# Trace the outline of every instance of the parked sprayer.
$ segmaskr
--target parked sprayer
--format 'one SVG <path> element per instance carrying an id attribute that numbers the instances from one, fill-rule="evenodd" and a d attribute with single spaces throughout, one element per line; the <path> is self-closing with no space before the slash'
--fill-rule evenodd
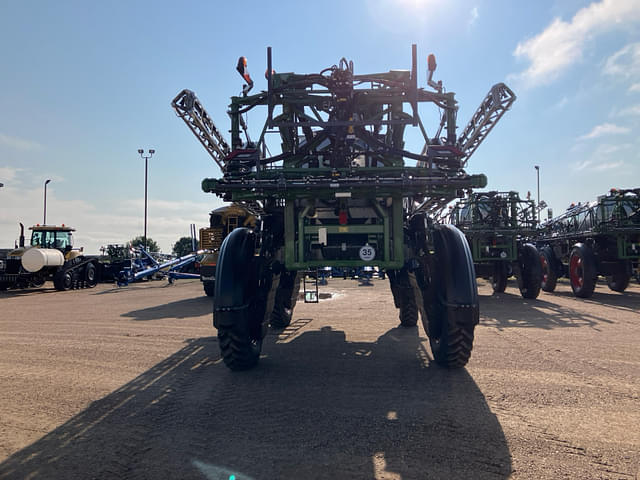
<path id="1" fill-rule="evenodd" d="M 231 140 L 228 144 L 192 91 L 182 90 L 171 104 L 219 166 L 223 177 L 203 179 L 202 189 L 240 205 L 257 219 L 255 229 L 247 225 L 233 229 L 221 244 L 215 272 L 214 320 L 224 363 L 233 370 L 253 367 L 258 361 L 269 322 L 283 327 L 282 316 L 273 313 L 292 310 L 302 271 L 320 267 L 377 267 L 387 272 L 402 325 L 415 325 L 419 310 L 437 363 L 457 368 L 467 364 L 479 315 L 476 279 L 471 253 L 464 235 L 453 225 L 434 225 L 430 215 L 467 191 L 486 186 L 486 176 L 468 174 L 464 169 L 467 160 L 516 98 L 503 83 L 494 86 L 458 138 L 456 119 L 458 108 L 454 93 L 445 92 L 441 82 L 434 82 L 435 56 L 428 56 L 428 78 L 432 91 L 418 87 L 418 56 L 414 45 L 411 70 L 356 75 L 353 62 L 342 59 L 337 64 L 311 74 L 275 73 L 270 47 L 267 51 L 266 90 L 249 96 L 254 83 L 248 72 L 246 59 L 241 56 L 237 68 L 246 83 L 240 96 L 230 98 Z M 245 114 L 260 106 L 266 109 L 266 121 L 256 142 L 250 139 Z M 441 122 L 428 134 L 422 123 L 418 107 L 428 103 L 442 110 Z M 414 126 L 426 144 L 420 154 L 406 150 L 404 131 Z M 265 138 L 273 133 L 279 135 L 282 153 L 271 154 Z"/>
<path id="2" fill-rule="evenodd" d="M 542 225 L 537 238 L 537 244 L 543 269 L 542 289 L 547 292 L 553 292 L 558 278 L 564 276 L 569 278 L 573 292 L 578 297 L 587 298 L 592 296 L 599 275 L 606 276 L 609 288 L 614 291 L 622 292 L 626 289 L 633 274 L 639 275 L 640 249 L 640 188 L 633 189 L 613 189 L 607 194 L 590 203 L 572 205 L 561 215 L 548 221 Z"/>

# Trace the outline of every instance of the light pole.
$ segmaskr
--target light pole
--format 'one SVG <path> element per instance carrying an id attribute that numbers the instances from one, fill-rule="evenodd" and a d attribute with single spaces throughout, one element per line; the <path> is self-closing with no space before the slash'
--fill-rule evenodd
<path id="1" fill-rule="evenodd" d="M 47 179 L 44 184 L 44 210 L 43 221 L 43 225 L 46 225 L 46 210 L 47 190 L 47 185 L 52 181 L 49 179 Z"/>
<path id="2" fill-rule="evenodd" d="M 144 149 L 138 149 L 138 152 L 145 161 L 145 174 L 144 211 L 144 234 L 143 239 L 145 252 L 147 249 L 147 189 L 148 167 L 148 159 L 151 158 L 155 151 L 154 149 L 148 149 L 148 155 L 144 155 Z"/>
<path id="3" fill-rule="evenodd" d="M 535 165 L 536 172 L 537 176 L 537 208 L 538 216 L 539 218 L 540 210 L 540 175 L 539 177 L 540 167 L 537 165 Z"/>

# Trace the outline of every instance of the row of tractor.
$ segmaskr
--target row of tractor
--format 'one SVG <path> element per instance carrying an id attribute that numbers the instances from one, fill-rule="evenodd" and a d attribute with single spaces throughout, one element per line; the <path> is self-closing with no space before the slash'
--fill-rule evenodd
<path id="1" fill-rule="evenodd" d="M 633 277 L 640 278 L 640 189 L 613 189 L 593 202 L 573 205 L 562 214 L 539 225 L 533 200 L 522 200 L 516 192 L 475 192 L 456 204 L 445 218 L 464 232 L 470 245 L 477 275 L 490 280 L 495 292 L 504 292 L 508 276 L 515 275 L 523 298 L 536 298 L 540 291 L 554 292 L 558 278 L 568 277 L 573 293 L 578 297 L 587 298 L 593 295 L 598 276 L 606 277 L 609 288 L 614 291 L 623 292 Z"/>
<path id="2" fill-rule="evenodd" d="M 60 291 L 95 287 L 99 281 L 116 282 L 120 287 L 136 281 L 167 277 L 171 281 L 177 278 L 200 278 L 200 274 L 184 272 L 185 268 L 195 264 L 201 256 L 201 252 L 196 252 L 177 258 L 170 256 L 166 258 L 159 254 L 151 254 L 142 248 L 133 248 L 129 245 L 109 245 L 103 248 L 102 255 L 85 255 L 82 248 L 73 248 L 73 233 L 75 229 L 65 225 L 36 225 L 29 227 L 31 234 L 30 243 L 25 245 L 24 227 L 21 223 L 19 242 L 14 249 L 5 250 L 0 257 L 0 290 L 34 288 L 43 286 L 46 281 L 52 281 L 55 288 Z"/>

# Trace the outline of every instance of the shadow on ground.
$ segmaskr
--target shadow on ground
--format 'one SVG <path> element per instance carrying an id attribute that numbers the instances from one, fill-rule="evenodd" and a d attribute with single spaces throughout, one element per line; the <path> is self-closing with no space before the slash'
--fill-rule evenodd
<path id="1" fill-rule="evenodd" d="M 30 296 L 44 294 L 49 294 L 58 291 L 53 287 L 43 286 L 45 287 L 35 287 L 20 289 L 11 289 L 0 291 L 0 298 L 3 296 L 9 297 L 13 297 Z"/>
<path id="2" fill-rule="evenodd" d="M 511 288 L 502 293 L 494 293 L 490 295 L 480 295 L 480 309 L 482 317 L 482 324 L 496 327 L 500 329 L 512 327 L 537 328 L 545 329 L 562 328 L 589 327 L 597 330 L 600 325 L 614 323 L 609 312 L 606 317 L 595 313 L 596 310 L 590 309 L 589 305 L 598 306 L 602 305 L 626 312 L 635 312 L 640 310 L 640 296 L 637 292 L 629 291 L 622 293 L 601 291 L 597 289 L 592 298 L 584 299 L 575 297 L 571 290 L 557 290 L 552 293 L 541 292 L 537 299 L 526 299 L 521 296 L 516 288 Z M 584 308 L 577 309 L 575 303 L 566 306 L 556 302 L 556 299 L 572 299 Z"/>
<path id="3" fill-rule="evenodd" d="M 0 478 L 144 478 L 219 479 L 243 479 L 390 478 L 396 479 L 461 478 L 507 478 L 512 470 L 509 450 L 501 427 L 467 370 L 447 371 L 432 364 L 415 329 L 391 329 L 375 342 L 347 342 L 344 332 L 326 328 L 293 336 L 289 333 L 267 336 L 260 366 L 248 372 L 232 373 L 220 362 L 217 341 L 214 337 L 189 341 L 184 348 L 113 393 L 90 405 L 86 410 L 0 464 Z"/>
<path id="4" fill-rule="evenodd" d="M 604 305 L 621 310 L 633 312 L 636 312 L 640 310 L 640 294 L 632 291 L 626 291 L 621 293 L 608 291 L 600 287 L 596 289 L 592 297 L 585 299 L 579 299 L 570 291 L 561 291 L 555 292 L 551 295 L 557 295 L 566 298 L 575 298 L 579 301 L 585 302 L 585 304 Z"/>
<path id="5" fill-rule="evenodd" d="M 178 319 L 195 317 L 205 315 L 211 315 L 213 310 L 212 303 L 212 297 L 202 295 L 197 297 L 181 300 L 128 312 L 121 315 L 122 317 L 131 318 L 138 321 L 146 321 L 167 318 L 174 318 Z"/>

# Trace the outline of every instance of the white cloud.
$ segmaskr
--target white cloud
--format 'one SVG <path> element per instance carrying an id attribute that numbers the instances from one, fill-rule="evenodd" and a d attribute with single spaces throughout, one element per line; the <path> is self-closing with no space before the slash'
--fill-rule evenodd
<path id="1" fill-rule="evenodd" d="M 607 162 L 598 164 L 592 167 L 592 170 L 595 171 L 601 172 L 602 171 L 613 170 L 621 167 L 625 164 L 623 160 L 617 160 L 619 161 Z"/>
<path id="2" fill-rule="evenodd" d="M 588 140 L 600 137 L 606 135 L 623 134 L 631 132 L 628 127 L 624 127 L 609 123 L 604 123 L 596 126 L 588 133 L 579 137 L 578 140 Z"/>
<path id="3" fill-rule="evenodd" d="M 598 162 L 594 159 L 591 159 L 580 162 L 575 165 L 575 170 L 580 171 L 587 170 L 593 172 L 601 172 L 614 169 L 619 168 L 624 165 L 624 161 L 620 160 L 602 163 Z"/>
<path id="4" fill-rule="evenodd" d="M 557 102 L 554 106 L 554 108 L 558 109 L 562 109 L 567 105 L 569 101 L 567 97 L 565 96 Z"/>
<path id="5" fill-rule="evenodd" d="M 37 150 L 42 147 L 36 142 L 0 133 L 0 145 L 4 145 L 17 150 L 29 151 L 30 150 Z"/>
<path id="6" fill-rule="evenodd" d="M 478 18 L 479 15 L 478 8 L 477 6 L 474 6 L 471 11 L 470 13 L 470 17 L 469 24 L 470 26 L 474 24 Z"/>
<path id="7" fill-rule="evenodd" d="M 640 74 L 640 42 L 627 45 L 609 57 L 606 61 L 604 67 L 604 71 L 606 74 L 626 79 L 628 78 L 637 79 Z M 635 84 L 630 87 L 631 90 L 640 84 Z"/>
<path id="8" fill-rule="evenodd" d="M 636 84 L 632 84 L 629 88 L 629 92 L 640 92 L 640 83 L 634 83 Z"/>
<path id="9" fill-rule="evenodd" d="M 587 170 L 592 171 L 601 172 L 621 167 L 625 164 L 624 159 L 629 158 L 629 155 L 623 152 L 634 149 L 634 145 L 630 143 L 623 143 L 611 144 L 605 143 L 600 144 L 585 155 L 585 159 L 574 164 L 574 170 L 579 171 Z"/>
<path id="10" fill-rule="evenodd" d="M 617 116 L 635 116 L 640 115 L 640 104 L 636 104 L 625 108 L 621 110 L 617 113 Z"/>
<path id="11" fill-rule="evenodd" d="M 514 52 L 515 56 L 529 61 L 531 65 L 523 72 L 511 76 L 523 81 L 526 86 L 533 86 L 549 84 L 556 79 L 567 69 L 582 58 L 584 48 L 586 43 L 598 34 L 622 28 L 640 19 L 640 9 L 636 0 L 602 0 L 579 10 L 568 23 L 558 18 L 554 19 L 548 27 L 538 35 L 518 44 Z"/>
<path id="12" fill-rule="evenodd" d="M 12 182 L 18 178 L 18 173 L 24 169 L 19 168 L 7 167 L 0 167 L 0 182 L 4 183 L 8 182 Z"/>

